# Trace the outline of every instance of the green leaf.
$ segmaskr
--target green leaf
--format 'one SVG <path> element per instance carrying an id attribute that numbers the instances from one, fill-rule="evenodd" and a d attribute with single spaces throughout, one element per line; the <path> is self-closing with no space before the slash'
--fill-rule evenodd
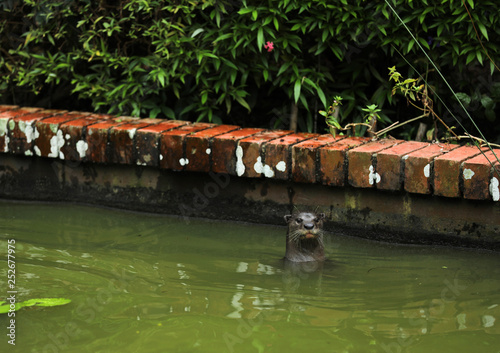
<path id="1" fill-rule="evenodd" d="M 269 16 L 267 17 L 263 20 L 262 26 L 266 26 L 267 25 L 273 21 L 273 17 Z"/>
<path id="2" fill-rule="evenodd" d="M 385 6 L 381 8 L 383 9 L 381 10 L 383 15 L 388 19 L 389 19 L 389 14 L 386 7 Z"/>
<path id="3" fill-rule="evenodd" d="M 317 87 L 317 85 L 310 79 L 306 77 L 302 80 L 310 86 L 316 89 Z"/>
<path id="4" fill-rule="evenodd" d="M 70 299 L 62 298 L 39 298 L 27 300 L 23 302 L 17 302 L 15 305 L 14 310 L 18 310 L 23 307 L 39 306 L 46 307 L 56 306 L 63 305 L 70 303 L 71 301 Z M 9 312 L 10 308 L 10 304 L 4 301 L 0 301 L 0 314 Z"/>
<path id="5" fill-rule="evenodd" d="M 263 28 L 261 26 L 258 30 L 257 37 L 257 44 L 259 52 L 261 52 L 263 48 L 264 40 Z"/>
<path id="6" fill-rule="evenodd" d="M 474 52 L 470 53 L 467 57 L 466 61 L 466 65 L 473 61 L 476 57 L 476 54 L 477 53 Z"/>
<path id="7" fill-rule="evenodd" d="M 284 63 L 286 64 L 281 65 L 281 66 L 277 74 L 277 76 L 279 76 L 288 69 L 288 67 L 293 63 L 290 61 L 286 62 Z"/>
<path id="8" fill-rule="evenodd" d="M 497 116 L 496 115 L 494 110 L 485 110 L 485 115 L 487 119 L 491 122 L 495 122 Z"/>
<path id="9" fill-rule="evenodd" d="M 295 103 L 297 103 L 299 99 L 301 91 L 301 87 L 302 83 L 301 84 L 301 79 L 297 79 L 295 82 L 294 89 L 294 99 Z"/>
<path id="10" fill-rule="evenodd" d="M 62 298 L 39 298 L 37 299 L 31 299 L 24 302 L 24 306 L 42 306 L 46 307 L 64 305 L 70 303 L 71 301 L 70 299 Z"/>
<path id="11" fill-rule="evenodd" d="M 238 95 L 234 95 L 235 99 L 238 103 L 244 107 L 250 112 L 251 110 L 250 106 L 248 104 L 244 98 Z"/>
<path id="12" fill-rule="evenodd" d="M 175 113 L 171 108 L 167 107 L 162 107 L 162 110 L 165 115 L 168 119 L 170 119 L 174 120 L 175 118 Z"/>
<path id="13" fill-rule="evenodd" d="M 247 7 L 240 9 L 238 12 L 238 14 L 243 15 L 249 13 L 251 13 L 253 10 L 253 8 L 248 8 Z"/>
<path id="14" fill-rule="evenodd" d="M 197 29 L 192 33 L 191 38 L 197 37 L 196 36 L 204 31 L 204 29 L 203 28 L 199 28 Z"/>
<path id="15" fill-rule="evenodd" d="M 487 110 L 491 110 L 494 108 L 495 104 L 495 103 L 492 98 L 488 97 L 490 96 L 483 95 L 483 97 L 481 97 L 481 103 L 483 107 Z"/>
<path id="16" fill-rule="evenodd" d="M 317 85 L 316 89 L 318 96 L 321 101 L 323 106 L 326 107 L 327 107 L 327 101 L 325 95 L 323 91 L 319 85 Z"/>
<path id="17" fill-rule="evenodd" d="M 418 40 L 422 46 L 428 49 L 430 49 L 430 47 L 427 41 L 428 40 L 423 39 L 425 38 L 419 37 Z"/>
<path id="18" fill-rule="evenodd" d="M 253 21 L 256 21 L 258 17 L 258 12 L 257 10 L 253 10 L 252 13 L 251 17 Z"/>
<path id="19" fill-rule="evenodd" d="M 415 44 L 415 42 L 412 38 L 408 44 L 408 47 L 406 49 L 406 54 L 408 54 L 411 50 Z"/>
<path id="20" fill-rule="evenodd" d="M 483 64 L 483 59 L 481 51 L 477 51 L 476 53 L 476 57 L 478 61 L 482 66 Z"/>
<path id="21" fill-rule="evenodd" d="M 484 37 L 489 41 L 487 30 L 485 26 L 481 23 L 480 22 L 476 22 L 476 24 Z"/>
<path id="22" fill-rule="evenodd" d="M 275 16 L 273 20 L 273 21 L 276 31 L 279 31 L 279 23 L 277 18 Z"/>

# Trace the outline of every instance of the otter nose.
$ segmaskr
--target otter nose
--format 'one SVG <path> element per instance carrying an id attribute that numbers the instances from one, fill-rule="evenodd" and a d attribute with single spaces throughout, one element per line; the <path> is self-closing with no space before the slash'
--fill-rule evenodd
<path id="1" fill-rule="evenodd" d="M 312 230 L 314 228 L 314 224 L 312 223 L 305 223 L 304 226 L 304 228 L 308 230 Z"/>

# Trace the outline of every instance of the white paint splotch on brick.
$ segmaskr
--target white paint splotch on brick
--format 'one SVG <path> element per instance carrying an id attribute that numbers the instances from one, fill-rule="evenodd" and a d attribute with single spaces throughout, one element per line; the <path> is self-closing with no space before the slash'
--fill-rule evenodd
<path id="1" fill-rule="evenodd" d="M 10 140 L 9 136 L 5 136 L 5 141 L 4 152 L 9 152 L 9 146 Z"/>
<path id="2" fill-rule="evenodd" d="M 268 165 L 266 163 L 263 168 L 263 173 L 265 177 L 270 178 L 274 177 L 274 172 L 272 168 Z"/>
<path id="3" fill-rule="evenodd" d="M 39 137 L 39 133 L 37 129 L 32 125 L 34 121 L 29 121 L 31 122 L 26 122 L 23 129 L 22 130 L 25 134 L 27 143 L 30 143 Z"/>
<path id="4" fill-rule="evenodd" d="M 499 180 L 495 177 L 493 177 L 490 181 L 489 190 L 492 197 L 493 201 L 499 201 L 500 199 L 500 195 Z"/>
<path id="5" fill-rule="evenodd" d="M 78 152 L 81 159 L 83 159 L 85 156 L 88 149 L 88 144 L 86 141 L 82 140 L 81 140 L 77 142 L 76 146 L 77 152 Z"/>
<path id="6" fill-rule="evenodd" d="M 241 146 L 237 146 L 236 151 L 236 172 L 238 176 L 242 176 L 244 174 L 245 170 L 245 166 L 243 162 L 243 150 Z"/>
<path id="7" fill-rule="evenodd" d="M 472 178 L 473 177 L 475 173 L 470 169 L 466 169 L 468 168 L 464 169 L 463 174 L 464 179 L 468 180 Z"/>
<path id="8" fill-rule="evenodd" d="M 254 169 L 256 173 L 261 174 L 263 172 L 263 168 L 264 166 L 262 162 L 260 155 L 257 159 L 256 163 L 254 165 Z"/>
<path id="9" fill-rule="evenodd" d="M 372 164 L 369 168 L 369 184 L 372 185 L 375 183 L 379 183 L 381 179 L 380 175 L 379 174 L 375 172 L 373 165 Z"/>
<path id="10" fill-rule="evenodd" d="M 60 148 L 64 146 L 64 139 L 63 134 L 61 130 L 57 130 L 57 133 L 53 136 L 52 137 L 50 141 L 51 149 L 50 147 L 50 152 L 47 157 L 64 159 L 64 155 L 60 150 Z"/>
<path id="11" fill-rule="evenodd" d="M 286 168 L 286 163 L 284 161 L 280 161 L 276 166 L 276 168 L 278 171 L 285 172 Z"/>
<path id="12" fill-rule="evenodd" d="M 431 177 L 430 176 L 430 166 L 431 168 L 430 164 L 427 164 L 424 168 L 424 176 L 427 178 Z"/>
<path id="13" fill-rule="evenodd" d="M 0 137 L 5 136 L 7 133 L 7 129 L 8 121 L 10 120 L 6 119 L 0 119 Z"/>
<path id="14" fill-rule="evenodd" d="M 264 174 L 264 176 L 270 178 L 274 177 L 274 172 L 270 166 L 268 165 L 263 164 L 262 161 L 261 157 L 260 156 L 256 158 L 258 159 L 254 165 L 254 168 L 255 172 L 260 174 Z"/>

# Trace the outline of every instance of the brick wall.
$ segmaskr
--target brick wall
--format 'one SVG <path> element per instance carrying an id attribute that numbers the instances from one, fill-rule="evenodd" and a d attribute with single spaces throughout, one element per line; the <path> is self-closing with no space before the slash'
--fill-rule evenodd
<path id="1" fill-rule="evenodd" d="M 240 177 L 287 180 L 299 183 L 314 183 L 335 187 L 347 186 L 385 191 L 405 191 L 412 194 L 429 194 L 442 197 L 492 201 L 500 201 L 499 177 L 492 164 L 500 171 L 500 166 L 491 152 L 486 150 L 484 155 L 475 147 L 396 140 L 371 141 L 366 138 L 349 138 L 307 133 L 294 133 L 290 131 L 275 131 L 226 125 L 219 125 L 155 119 L 140 119 L 87 113 L 0 106 L 0 153 L 5 153 L 53 158 L 69 161 L 148 166 L 178 171 L 215 172 Z M 494 150 L 499 157 L 500 150 Z"/>

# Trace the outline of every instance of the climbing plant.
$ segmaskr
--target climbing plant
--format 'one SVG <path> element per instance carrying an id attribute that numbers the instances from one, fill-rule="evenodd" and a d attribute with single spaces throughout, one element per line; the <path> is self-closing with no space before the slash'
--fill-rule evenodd
<path id="1" fill-rule="evenodd" d="M 323 130 L 322 119 L 317 120 L 318 111 L 327 109 L 334 95 L 344 98 L 338 117 L 339 122 L 365 122 L 365 107 L 376 104 L 381 125 L 409 116 L 405 98 L 391 95 L 391 85 L 387 79 L 387 67 L 396 65 L 405 77 L 415 77 L 406 60 L 425 72 L 429 65 L 414 41 L 402 27 L 384 1 L 270 0 L 178 0 L 174 1 L 146 0 L 8 0 L 0 2 L 0 102 L 74 109 L 91 109 L 114 114 L 237 123 L 243 125 L 287 127 L 289 117 L 296 115 L 299 130 Z M 500 91 L 492 61 L 499 61 L 500 5 L 494 1 L 465 1 L 390 0 L 392 4 L 416 38 L 460 92 L 460 96 L 483 122 L 490 123 L 496 121 Z M 433 70 L 428 70 L 428 81 L 445 99 L 449 97 Z M 409 123 L 401 135 L 409 138 L 414 133 Z M 435 111 L 447 118 L 437 101 Z"/>

